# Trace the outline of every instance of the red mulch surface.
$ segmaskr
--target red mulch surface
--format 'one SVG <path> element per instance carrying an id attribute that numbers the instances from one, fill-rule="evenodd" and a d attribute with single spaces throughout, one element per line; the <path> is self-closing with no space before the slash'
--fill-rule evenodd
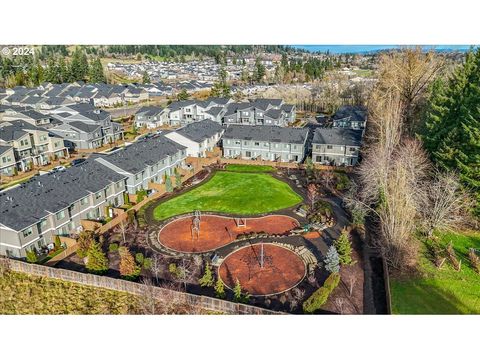
<path id="1" fill-rule="evenodd" d="M 234 241 L 238 234 L 262 231 L 271 234 L 282 234 L 300 225 L 295 219 L 290 217 L 281 215 L 274 215 L 257 218 L 247 218 L 245 226 L 237 226 L 234 218 L 223 217 L 212 215 L 201 215 L 200 230 L 198 237 L 196 233 L 192 235 L 193 221 L 194 217 L 190 216 L 174 220 L 163 227 L 159 233 L 159 242 L 166 247 L 180 252 L 197 253 L 211 251 L 228 244 Z"/>
<path id="2" fill-rule="evenodd" d="M 243 291 L 247 291 L 250 295 L 267 295 L 279 293 L 287 290 L 298 284 L 303 278 L 305 274 L 306 268 L 304 263 L 298 255 L 291 251 L 282 247 L 271 244 L 264 244 L 264 265 L 262 269 L 260 265 L 261 251 L 261 244 L 254 244 L 240 249 L 228 255 L 222 263 L 219 269 L 219 275 L 224 283 L 229 287 L 233 289 L 238 278 Z"/>

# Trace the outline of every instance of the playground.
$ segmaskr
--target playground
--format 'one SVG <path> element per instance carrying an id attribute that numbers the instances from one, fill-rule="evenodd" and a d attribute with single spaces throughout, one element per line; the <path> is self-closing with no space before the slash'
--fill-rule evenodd
<path id="1" fill-rule="evenodd" d="M 169 222 L 160 229 L 158 233 L 158 241 L 166 248 L 180 252 L 189 253 L 202 253 L 212 251 L 235 241 L 240 234 L 258 233 L 262 232 L 271 235 L 276 235 L 283 234 L 299 226 L 298 221 L 291 217 L 283 215 L 271 215 L 253 218 L 238 218 L 216 215 L 204 214 L 197 211 L 192 215 L 183 216 Z"/>
<path id="2" fill-rule="evenodd" d="M 278 245 L 261 243 L 243 247 L 233 252 L 224 259 L 219 269 L 219 276 L 229 289 L 233 289 L 238 279 L 243 290 L 254 296 L 261 296 L 272 295 L 284 292 L 294 287 L 302 281 L 306 274 L 306 268 L 305 264 L 299 255 L 290 250 Z"/>

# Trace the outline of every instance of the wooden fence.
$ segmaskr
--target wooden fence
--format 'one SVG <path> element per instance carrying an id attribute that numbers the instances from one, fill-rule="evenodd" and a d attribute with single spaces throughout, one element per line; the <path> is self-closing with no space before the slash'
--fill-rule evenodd
<path id="1" fill-rule="evenodd" d="M 69 270 L 49 267 L 35 264 L 31 264 L 12 259 L 0 258 L 0 266 L 14 271 L 19 272 L 77 283 L 89 286 L 98 287 L 118 291 L 126 292 L 137 295 L 148 294 L 152 292 L 149 286 L 129 281 L 102 276 L 77 272 Z M 170 299 L 174 298 L 178 301 L 200 309 L 210 310 L 227 314 L 247 314 L 256 315 L 283 314 L 281 313 L 249 305 L 235 303 L 224 300 L 186 293 L 176 291 L 159 287 L 153 287 L 153 294 L 159 299 Z"/>

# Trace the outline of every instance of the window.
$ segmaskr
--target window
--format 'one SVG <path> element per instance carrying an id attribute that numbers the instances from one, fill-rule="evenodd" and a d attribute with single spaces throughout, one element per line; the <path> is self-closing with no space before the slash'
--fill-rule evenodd
<path id="1" fill-rule="evenodd" d="M 4 156 L 6 157 L 2 157 L 2 162 L 4 163 L 11 162 L 11 157 L 9 156 Z"/>
<path id="2" fill-rule="evenodd" d="M 235 141 L 236 146 L 237 145 L 241 145 L 241 142 L 239 141 Z"/>
<path id="3" fill-rule="evenodd" d="M 45 135 L 40 135 L 39 140 L 42 141 L 46 141 L 47 140 L 47 136 Z"/>
<path id="4" fill-rule="evenodd" d="M 248 141 L 244 141 L 244 144 L 245 146 L 248 145 Z"/>
<path id="5" fill-rule="evenodd" d="M 82 205 L 86 205 L 88 203 L 88 199 L 86 196 L 84 199 L 83 197 L 80 201 L 81 206 Z"/>
<path id="6" fill-rule="evenodd" d="M 261 144 L 259 142 L 255 142 L 254 144 L 255 146 L 259 146 Z"/>
<path id="7" fill-rule="evenodd" d="M 30 227 L 28 228 L 24 230 L 23 229 L 22 235 L 23 233 L 23 237 L 27 237 L 33 233 L 32 227 Z"/>
<path id="8" fill-rule="evenodd" d="M 351 147 L 350 146 L 349 151 L 354 152 L 356 151 L 356 148 L 355 147 Z"/>
<path id="9" fill-rule="evenodd" d="M 95 199 L 100 199 L 102 195 L 101 192 L 97 192 L 95 195 Z"/>
<path id="10" fill-rule="evenodd" d="M 317 162 L 321 162 L 322 160 L 322 156 L 316 156 L 315 161 Z"/>
<path id="11" fill-rule="evenodd" d="M 294 145 L 293 148 L 295 150 L 297 150 L 297 145 Z"/>
<path id="12" fill-rule="evenodd" d="M 65 211 L 63 210 L 61 211 L 56 214 L 56 218 L 57 220 L 61 220 L 61 219 L 65 218 Z"/>
<path id="13" fill-rule="evenodd" d="M 327 145 L 327 149 L 332 149 L 333 148 L 332 145 Z"/>
<path id="14" fill-rule="evenodd" d="M 40 221 L 40 228 L 43 229 L 47 226 L 47 221 L 48 220 L 44 219 Z"/>
<path id="15" fill-rule="evenodd" d="M 55 148 L 60 147 L 60 142 L 55 142 L 54 145 Z"/>

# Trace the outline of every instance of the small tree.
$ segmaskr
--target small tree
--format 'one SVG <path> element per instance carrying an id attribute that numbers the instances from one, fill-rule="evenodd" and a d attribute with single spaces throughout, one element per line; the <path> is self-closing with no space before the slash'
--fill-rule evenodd
<path id="1" fill-rule="evenodd" d="M 36 263 L 38 259 L 37 256 L 36 251 L 34 250 L 27 250 L 26 253 L 26 258 L 27 262 L 32 263 Z"/>
<path id="2" fill-rule="evenodd" d="M 78 245 L 78 249 L 77 254 L 80 258 L 85 258 L 83 257 L 87 256 L 87 252 L 93 239 L 93 232 L 89 231 L 83 231 L 79 233 L 79 236 L 77 241 Z"/>
<path id="3" fill-rule="evenodd" d="M 140 265 L 143 265 L 145 259 L 143 254 L 139 252 L 135 254 L 135 258 L 136 262 Z"/>
<path id="4" fill-rule="evenodd" d="M 93 240 L 91 243 L 87 252 L 87 262 L 86 267 L 89 272 L 97 274 L 102 274 L 108 271 L 108 259 L 102 250 L 99 243 Z"/>
<path id="5" fill-rule="evenodd" d="M 315 204 L 318 198 L 318 193 L 316 184 L 310 183 L 307 188 L 307 196 L 309 200 L 310 209 L 313 213 L 315 206 Z"/>
<path id="6" fill-rule="evenodd" d="M 172 182 L 170 176 L 166 176 L 165 182 L 166 192 L 170 193 L 170 192 L 174 191 L 173 190 Z"/>
<path id="7" fill-rule="evenodd" d="M 325 269 L 331 273 L 338 273 L 340 269 L 340 262 L 339 255 L 337 251 L 333 245 L 331 246 L 330 246 L 328 250 L 324 261 L 325 263 Z"/>
<path id="8" fill-rule="evenodd" d="M 127 247 L 123 246 L 119 248 L 120 262 L 119 270 L 122 277 L 129 279 L 135 278 L 140 274 L 140 269 L 135 262 L 135 260 L 131 253 Z"/>
<path id="9" fill-rule="evenodd" d="M 223 299 L 224 299 L 226 294 L 225 293 L 224 284 L 223 282 L 219 277 L 215 285 L 215 293 L 218 298 Z"/>
<path id="10" fill-rule="evenodd" d="M 176 167 L 174 171 L 175 177 L 175 186 L 176 188 L 180 188 L 182 183 L 182 180 L 181 175 L 178 169 Z"/>
<path id="11" fill-rule="evenodd" d="M 344 228 L 341 232 L 340 236 L 334 241 L 334 245 L 337 252 L 339 256 L 339 260 L 340 264 L 349 265 L 353 263 L 351 256 L 352 250 L 351 243 L 349 238 L 349 234 L 348 230 Z"/>
<path id="12" fill-rule="evenodd" d="M 189 99 L 189 95 L 186 89 L 182 89 L 178 94 L 177 96 L 177 100 L 180 101 L 188 100 Z"/>
<path id="13" fill-rule="evenodd" d="M 142 76 L 142 80 L 143 84 L 150 84 L 151 81 L 149 76 L 147 72 L 145 71 L 144 71 Z"/>
<path id="14" fill-rule="evenodd" d="M 312 179 L 313 178 L 315 169 L 314 164 L 311 157 L 307 157 L 305 161 L 305 166 L 306 174 L 308 179 Z"/>
<path id="15" fill-rule="evenodd" d="M 471 248 L 469 250 L 469 259 L 473 269 L 478 273 L 480 274 L 480 259 L 478 255 L 476 254 L 475 249 Z"/>
<path id="16" fill-rule="evenodd" d="M 203 276 L 200 278 L 199 283 L 202 287 L 209 287 L 213 286 L 214 282 L 214 281 L 211 269 L 211 265 L 207 262 L 205 265 L 205 270 Z"/>
<path id="17" fill-rule="evenodd" d="M 237 302 L 241 302 L 242 300 L 242 290 L 240 282 L 237 277 L 236 281 L 235 286 L 233 290 L 234 294 L 234 300 Z"/>
<path id="18" fill-rule="evenodd" d="M 56 235 L 54 239 L 54 241 L 55 249 L 59 249 L 61 246 L 61 241 L 59 235 Z"/>

